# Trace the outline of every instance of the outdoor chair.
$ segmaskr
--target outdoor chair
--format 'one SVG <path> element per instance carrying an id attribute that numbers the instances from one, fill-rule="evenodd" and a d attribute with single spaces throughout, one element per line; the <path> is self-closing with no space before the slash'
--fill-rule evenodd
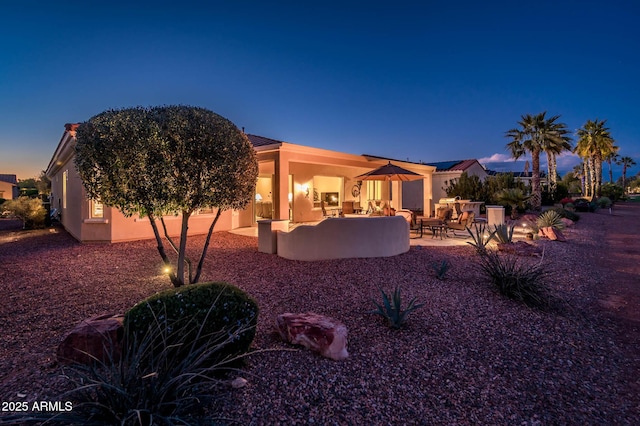
<path id="1" fill-rule="evenodd" d="M 409 225 L 410 238 L 422 238 L 422 228 L 421 224 L 416 223 L 413 214 L 410 210 L 400 209 L 395 212 L 395 216 L 401 216 L 405 218 Z"/>
<path id="2" fill-rule="evenodd" d="M 475 216 L 474 211 L 463 211 L 458 217 L 457 219 L 450 220 L 445 222 L 447 230 L 452 230 L 454 236 L 464 236 L 469 237 L 467 230 L 474 222 Z M 464 235 L 457 235 L 455 231 L 464 231 Z"/>

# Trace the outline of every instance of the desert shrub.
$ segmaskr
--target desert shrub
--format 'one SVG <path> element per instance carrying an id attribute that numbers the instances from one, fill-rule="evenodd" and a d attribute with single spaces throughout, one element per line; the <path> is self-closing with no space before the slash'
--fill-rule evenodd
<path id="1" fill-rule="evenodd" d="M 436 278 L 440 280 L 444 280 L 447 272 L 449 269 L 451 265 L 450 264 L 447 260 L 444 260 L 439 263 L 437 262 L 432 263 L 432 267 L 434 270 L 436 274 Z"/>
<path id="2" fill-rule="evenodd" d="M 486 247 L 490 241 L 494 238 L 496 231 L 490 232 L 492 233 L 487 233 L 485 225 L 474 224 L 474 231 L 472 231 L 470 227 L 467 227 L 467 231 L 471 236 L 474 242 L 466 242 L 475 248 L 477 253 L 481 254 L 486 252 Z"/>
<path id="3" fill-rule="evenodd" d="M 537 223 L 538 228 L 552 227 L 556 229 L 564 229 L 565 225 L 562 221 L 562 217 L 555 210 L 551 209 L 542 213 L 538 216 Z"/>
<path id="4" fill-rule="evenodd" d="M 380 290 L 382 297 L 382 303 L 379 303 L 372 299 L 377 309 L 370 312 L 379 315 L 386 319 L 390 327 L 394 329 L 400 329 L 404 324 L 409 314 L 415 310 L 423 306 L 424 304 L 415 304 L 415 296 L 409 303 L 406 309 L 402 309 L 401 291 L 399 286 L 396 287 L 392 296 L 387 295 L 381 288 Z"/>
<path id="5" fill-rule="evenodd" d="M 527 305 L 541 307 L 547 305 L 548 301 L 545 280 L 549 274 L 548 270 L 544 267 L 542 261 L 534 264 L 528 263 L 517 256 L 507 255 L 501 255 L 496 252 L 488 252 L 488 251 L 479 256 L 478 263 L 481 271 L 491 284 L 495 286 L 499 293 L 512 299 L 523 302 Z"/>
<path id="6" fill-rule="evenodd" d="M 580 212 L 594 212 L 597 208 L 597 204 L 589 201 L 583 198 L 579 198 L 574 200 L 574 207 L 575 211 Z"/>
<path id="7" fill-rule="evenodd" d="M 569 197 L 566 197 L 562 199 L 561 198 L 560 203 L 564 206 L 565 206 L 570 203 L 572 204 L 573 203 L 573 199 Z"/>
<path id="8" fill-rule="evenodd" d="M 569 219 L 575 222 L 579 220 L 580 216 L 576 213 L 569 210 L 558 207 L 554 207 L 554 208 L 549 209 L 554 211 L 560 215 L 561 217 Z M 568 207 L 569 205 L 570 204 L 565 205 Z"/>
<path id="9" fill-rule="evenodd" d="M 166 323 L 168 327 L 185 328 L 188 322 L 190 331 L 180 339 L 189 344 L 176 346 L 176 356 L 179 357 L 192 346 L 197 346 L 207 342 L 208 336 L 225 331 L 231 341 L 218 351 L 215 352 L 216 358 L 209 361 L 214 365 L 226 359 L 230 360 L 247 351 L 255 335 L 255 328 L 258 316 L 258 307 L 256 302 L 239 288 L 223 282 L 212 283 L 194 284 L 158 293 L 137 304 L 125 314 L 124 322 L 129 332 L 134 334 L 129 337 L 140 339 L 154 323 Z"/>
<path id="10" fill-rule="evenodd" d="M 598 198 L 596 202 L 599 208 L 609 208 L 612 204 L 612 203 L 611 199 L 605 196 L 601 196 L 603 197 Z"/>
<path id="11" fill-rule="evenodd" d="M 23 221 L 23 229 L 35 229 L 44 227 L 46 211 L 42 205 L 41 200 L 25 197 L 19 197 L 19 198 L 5 202 L 3 205 L 3 209 L 10 212 L 15 216 L 19 218 Z"/>
<path id="12" fill-rule="evenodd" d="M 609 199 L 614 202 L 620 200 L 624 195 L 624 188 L 620 185 L 610 183 L 606 183 L 600 186 L 600 195 Z"/>
<path id="13" fill-rule="evenodd" d="M 209 335 L 205 330 L 206 322 L 202 322 L 195 330 L 201 337 L 201 344 L 194 347 L 190 336 L 194 330 L 193 321 L 171 320 L 160 320 L 156 318 L 149 323 L 147 329 L 142 333 L 131 332 L 126 325 L 122 356 L 116 360 L 112 358 L 89 365 L 78 364 L 65 368 L 63 375 L 72 381 L 73 389 L 60 396 L 60 400 L 72 402 L 73 410 L 56 414 L 48 413 L 30 413 L 12 420 L 20 420 L 20 424 L 38 423 L 51 424 L 102 425 L 107 424 L 130 425 L 172 425 L 203 424 L 201 407 L 224 390 L 223 383 L 219 377 L 224 368 L 221 364 L 211 364 L 208 360 L 221 358 L 220 353 L 227 353 L 226 347 L 234 343 L 232 336 L 252 331 L 246 326 L 234 325 Z M 215 315 L 216 305 L 210 305 L 208 315 Z M 178 355 L 176 347 L 189 348 Z"/>
<path id="14" fill-rule="evenodd" d="M 501 224 L 497 225 L 494 225 L 495 230 L 494 237 L 499 243 L 511 243 L 512 241 L 515 225 L 509 226 L 505 224 Z"/>

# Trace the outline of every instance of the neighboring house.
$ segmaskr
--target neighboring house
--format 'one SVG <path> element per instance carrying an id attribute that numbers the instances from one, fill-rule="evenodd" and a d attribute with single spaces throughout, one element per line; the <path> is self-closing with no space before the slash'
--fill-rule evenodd
<path id="1" fill-rule="evenodd" d="M 19 194 L 18 182 L 17 181 L 17 176 L 13 174 L 0 174 L 0 198 L 8 200 L 18 198 Z"/>
<path id="2" fill-rule="evenodd" d="M 491 170 L 487 170 L 487 174 L 490 176 L 494 176 L 502 174 L 512 174 L 516 180 L 523 181 L 526 185 L 531 186 L 532 176 L 532 172 L 513 172 L 509 171 L 505 172 L 500 172 Z M 540 181 L 542 188 L 546 187 L 548 183 L 547 176 L 546 172 L 540 171 Z"/>
<path id="3" fill-rule="evenodd" d="M 305 222 L 321 220 L 328 211 L 340 209 L 343 202 L 355 201 L 365 209 L 369 200 L 391 200 L 393 207 L 406 206 L 402 199 L 403 194 L 400 183 L 393 182 L 389 194 L 389 183 L 380 181 L 370 182 L 358 181 L 355 177 L 387 163 L 388 159 L 343 153 L 305 146 L 254 135 L 246 135 L 256 150 L 259 167 L 259 175 L 254 198 L 244 210 L 224 211 L 216 225 L 216 232 L 253 226 L 261 219 L 278 219 Z M 88 199 L 77 172 L 74 161 L 75 151 L 75 135 L 78 124 L 65 124 L 65 130 L 46 171 L 46 175 L 51 181 L 51 208 L 60 213 L 61 223 L 70 234 L 80 241 L 99 241 L 114 242 L 153 238 L 152 230 L 147 219 L 136 216 L 127 218 L 115 208 L 104 206 L 98 201 Z M 431 166 L 392 160 L 395 164 L 423 175 L 426 183 L 420 195 L 420 207 L 433 203 L 431 192 L 431 176 L 435 168 Z M 206 233 L 216 210 L 208 209 L 200 212 L 192 217 L 189 223 L 189 234 L 194 235 Z M 178 217 L 165 217 L 170 235 L 179 235 L 180 221 Z M 323 213 L 322 200 L 326 206 Z"/>
<path id="4" fill-rule="evenodd" d="M 475 159 L 469 159 L 444 162 L 424 163 L 424 164 L 435 168 L 432 178 L 430 193 L 431 191 L 433 201 L 426 212 L 432 216 L 434 213 L 434 207 L 440 199 L 448 197 L 445 190 L 453 180 L 458 179 L 464 171 L 470 176 L 474 175 L 479 177 L 482 182 L 489 175 L 482 165 Z M 422 181 L 408 182 L 403 188 L 403 194 L 405 206 L 413 210 L 418 208 L 418 204 L 420 200 L 418 195 L 423 192 Z"/>

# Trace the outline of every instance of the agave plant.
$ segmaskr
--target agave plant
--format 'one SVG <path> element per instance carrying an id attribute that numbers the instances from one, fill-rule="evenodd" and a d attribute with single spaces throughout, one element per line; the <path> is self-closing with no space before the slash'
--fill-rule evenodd
<path id="1" fill-rule="evenodd" d="M 557 211 L 553 210 L 548 210 L 539 215 L 536 225 L 537 223 L 538 228 L 542 228 L 551 227 L 559 230 L 564 229 L 565 225 L 563 221 L 562 222 L 562 217 Z"/>
<path id="2" fill-rule="evenodd" d="M 467 242 L 471 245 L 476 249 L 477 253 L 482 254 L 486 252 L 486 247 L 491 240 L 495 237 L 496 231 L 487 234 L 485 225 L 481 225 L 475 224 L 475 232 L 468 227 L 467 230 L 475 242 Z"/>
<path id="3" fill-rule="evenodd" d="M 442 280 L 444 280 L 446 274 L 450 266 L 450 263 L 446 260 L 444 260 L 439 263 L 435 261 L 432 265 L 432 266 L 436 274 L 437 279 Z"/>
<path id="4" fill-rule="evenodd" d="M 515 225 L 509 226 L 505 224 L 500 224 L 498 225 L 494 225 L 495 230 L 494 233 L 494 238 L 500 243 L 511 243 L 512 241 Z"/>
<path id="5" fill-rule="evenodd" d="M 383 300 L 382 304 L 379 303 L 372 299 L 377 308 L 376 310 L 371 311 L 371 313 L 379 315 L 386 319 L 390 327 L 394 329 L 400 329 L 404 324 L 409 314 L 415 310 L 423 306 L 425 304 L 415 304 L 416 297 L 412 299 L 404 311 L 401 307 L 401 293 L 400 288 L 398 285 L 394 291 L 392 297 L 388 296 L 381 288 L 380 290 Z"/>

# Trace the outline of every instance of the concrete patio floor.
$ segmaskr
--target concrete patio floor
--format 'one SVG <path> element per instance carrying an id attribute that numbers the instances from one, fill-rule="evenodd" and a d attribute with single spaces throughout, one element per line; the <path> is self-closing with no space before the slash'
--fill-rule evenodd
<path id="1" fill-rule="evenodd" d="M 462 236 L 462 232 L 458 231 L 458 236 L 452 236 L 450 231 L 450 236 L 441 238 L 432 236 L 431 232 L 425 232 L 422 238 L 410 238 L 410 246 L 454 246 L 467 245 L 467 242 L 471 242 L 474 240 L 469 236 L 466 237 Z M 258 237 L 258 229 L 257 225 L 252 227 L 245 227 L 232 230 L 230 232 L 235 234 L 253 237 Z M 310 223 L 296 224 L 291 224 L 289 228 L 291 230 L 300 225 L 313 225 L 320 222 L 308 222 Z"/>

